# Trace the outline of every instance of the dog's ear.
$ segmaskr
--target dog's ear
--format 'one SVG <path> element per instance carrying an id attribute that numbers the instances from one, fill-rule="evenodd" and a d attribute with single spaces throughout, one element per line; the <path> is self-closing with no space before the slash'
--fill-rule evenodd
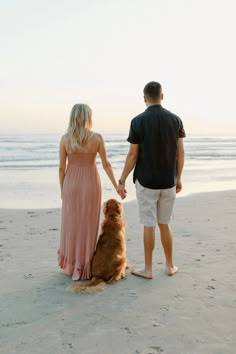
<path id="1" fill-rule="evenodd" d="M 107 202 L 104 202 L 103 205 L 103 212 L 105 216 L 107 213 Z"/>
<path id="2" fill-rule="evenodd" d="M 122 206 L 120 202 L 117 202 L 116 205 L 116 210 L 118 215 L 121 215 L 123 211 L 123 210 Z"/>

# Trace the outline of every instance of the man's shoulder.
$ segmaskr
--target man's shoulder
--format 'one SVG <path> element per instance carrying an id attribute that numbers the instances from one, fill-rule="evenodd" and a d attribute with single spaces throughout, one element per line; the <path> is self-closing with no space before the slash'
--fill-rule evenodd
<path id="1" fill-rule="evenodd" d="M 131 123 L 134 125 L 139 125 L 143 120 L 146 116 L 146 111 L 145 111 L 141 113 L 132 118 Z"/>
<path id="2" fill-rule="evenodd" d="M 162 107 L 162 111 L 165 115 L 169 115 L 168 116 L 179 120 L 180 118 L 178 115 L 167 109 Z"/>
<path id="3" fill-rule="evenodd" d="M 136 121 L 140 120 L 145 117 L 145 112 L 147 111 L 145 111 L 139 114 L 134 117 L 133 117 L 132 121 Z"/>
<path id="4" fill-rule="evenodd" d="M 169 121 L 173 122 L 173 123 L 176 128 L 177 125 L 179 132 L 179 137 L 181 138 L 186 137 L 186 135 L 181 118 L 172 112 L 167 110 L 168 109 L 163 109 L 163 111 L 168 118 Z"/>

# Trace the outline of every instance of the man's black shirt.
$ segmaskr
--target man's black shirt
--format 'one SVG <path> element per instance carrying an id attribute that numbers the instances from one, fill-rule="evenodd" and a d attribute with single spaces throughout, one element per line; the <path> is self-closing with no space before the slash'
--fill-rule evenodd
<path id="1" fill-rule="evenodd" d="M 144 112 L 132 119 L 130 127 L 129 136 L 127 141 L 133 144 L 139 144 L 139 150 L 138 159 L 134 170 L 133 181 L 137 179 L 142 186 L 152 189 L 164 189 L 171 188 L 175 185 L 176 169 L 177 143 L 179 138 L 185 137 L 185 133 L 181 119 L 177 116 L 164 108 L 160 105 L 151 105 Z"/>

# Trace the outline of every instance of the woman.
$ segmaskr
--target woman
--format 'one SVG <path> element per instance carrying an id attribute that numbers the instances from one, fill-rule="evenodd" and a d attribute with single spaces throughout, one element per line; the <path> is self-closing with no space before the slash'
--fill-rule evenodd
<path id="1" fill-rule="evenodd" d="M 112 168 L 107 158 L 105 146 L 102 136 L 91 131 L 92 125 L 92 112 L 89 106 L 85 104 L 75 104 L 72 109 L 67 133 L 61 138 L 60 147 L 60 157 L 59 176 L 62 200 L 62 211 L 61 234 L 60 248 L 58 251 L 58 259 L 60 267 L 69 275 L 71 275 L 73 280 L 88 279 L 91 277 L 91 263 L 96 244 L 98 231 L 101 203 L 101 184 L 100 179 L 96 165 L 96 155 L 99 154 L 101 159 L 103 168 L 111 181 L 115 189 L 117 189 L 117 185 Z"/>

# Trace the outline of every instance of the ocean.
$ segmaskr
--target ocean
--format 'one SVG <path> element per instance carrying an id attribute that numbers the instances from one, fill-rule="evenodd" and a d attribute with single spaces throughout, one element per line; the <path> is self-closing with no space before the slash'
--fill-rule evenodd
<path id="1" fill-rule="evenodd" d="M 0 135 L 0 189 L 1 193 L 0 204 L 0 208 L 22 209 L 57 208 L 61 206 L 60 191 L 58 177 L 58 163 L 60 135 L 56 134 L 45 135 Z M 185 196 L 189 194 L 203 192 L 236 189 L 236 136 L 190 136 L 185 139 L 185 163 L 182 181 L 183 185 L 183 189 L 179 196 Z M 129 147 L 126 134 L 104 134 L 103 136 L 105 141 L 108 158 L 112 165 L 116 177 L 119 178 L 122 170 Z M 120 199 L 102 168 L 99 156 L 96 161 L 101 178 L 103 193 L 103 200 L 113 197 Z M 127 180 L 127 185 L 128 195 L 125 201 L 129 201 L 135 199 L 135 188 L 132 182 L 132 172 Z"/>

